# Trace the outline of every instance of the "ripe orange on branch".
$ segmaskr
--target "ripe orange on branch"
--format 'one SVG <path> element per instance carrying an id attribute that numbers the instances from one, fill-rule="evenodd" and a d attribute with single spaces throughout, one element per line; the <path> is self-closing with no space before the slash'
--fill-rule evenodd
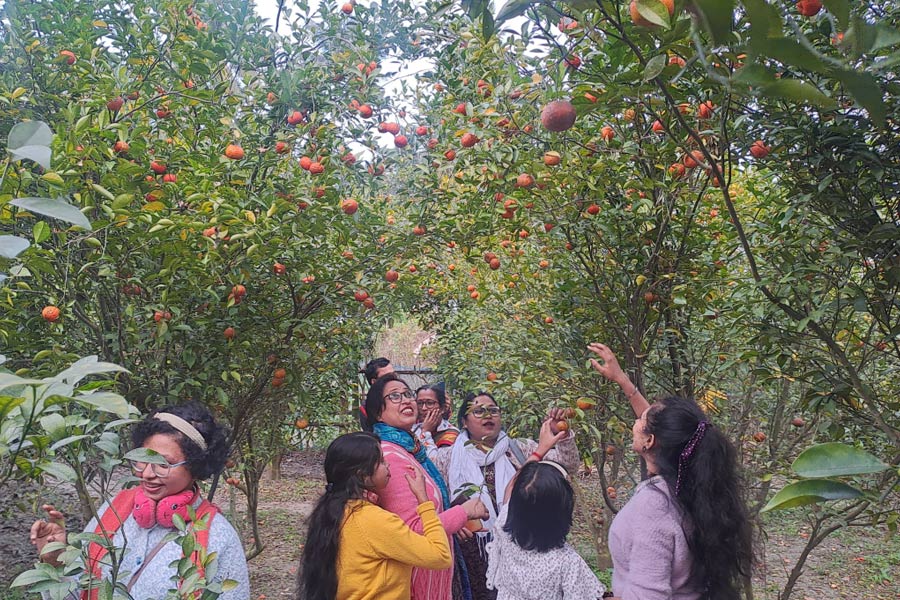
<path id="1" fill-rule="evenodd" d="M 574 106 L 567 100 L 557 100 L 551 102 L 544 107 L 541 114 L 541 121 L 544 128 L 550 131 L 557 132 L 561 132 L 569 129 L 574 125 L 577 115 Z"/>
<path id="2" fill-rule="evenodd" d="M 60 311 L 58 307 L 51 305 L 47 305 L 49 306 L 44 307 L 41 313 L 42 318 L 49 322 L 54 322 L 58 320 L 60 316 Z"/>
<path id="3" fill-rule="evenodd" d="M 762 159 L 767 157 L 771 150 L 762 140 L 756 140 L 750 147 L 750 152 L 753 157 L 758 159 Z"/>
<path id="4" fill-rule="evenodd" d="M 241 160 L 244 156 L 244 152 L 240 145 L 234 144 L 229 144 L 226 148 L 224 153 L 227 158 L 234 160 Z"/>

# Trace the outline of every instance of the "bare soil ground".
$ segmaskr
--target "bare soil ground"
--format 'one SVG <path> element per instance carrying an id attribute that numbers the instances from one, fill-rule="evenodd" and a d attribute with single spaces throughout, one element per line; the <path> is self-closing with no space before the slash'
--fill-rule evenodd
<path id="1" fill-rule="evenodd" d="M 324 486 L 321 451 L 305 451 L 289 454 L 284 461 L 281 480 L 264 480 L 261 491 L 260 524 L 265 550 L 250 562 L 251 584 L 255 600 L 294 598 L 296 575 L 309 515 Z M 900 600 L 900 535 L 889 538 L 884 530 L 868 528 L 841 531 L 827 540 L 814 551 L 792 596 L 794 600 L 844 599 L 849 600 Z M 758 549 L 761 563 L 754 581 L 754 597 L 765 600 L 776 599 L 805 543 L 810 529 L 797 511 L 784 513 L 766 520 L 762 547 Z M 20 597 L 8 593 L 6 586 L 17 573 L 28 567 L 33 559 L 32 549 L 27 540 L 27 528 L 37 507 L 27 500 L 30 490 L 7 490 L 2 498 L 0 521 L 0 600 Z M 570 540 L 592 565 L 596 565 L 597 558 L 582 511 L 578 511 Z M 215 499 L 240 530 L 249 531 L 243 524 L 243 495 L 229 487 Z M 589 478 L 581 483 L 588 492 L 597 491 L 598 482 Z M 57 498 L 64 505 L 75 511 L 70 499 Z M 608 581 L 608 573 L 601 572 L 600 577 Z M 622 493 L 618 501 L 623 504 L 626 499 Z M 245 541 L 249 547 L 249 533 L 245 533 Z"/>

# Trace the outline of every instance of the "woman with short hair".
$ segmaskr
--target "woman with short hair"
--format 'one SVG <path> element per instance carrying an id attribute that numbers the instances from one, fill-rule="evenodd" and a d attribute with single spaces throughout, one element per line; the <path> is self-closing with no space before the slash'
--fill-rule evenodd
<path id="1" fill-rule="evenodd" d="M 169 590 L 180 584 L 172 580 L 178 573 L 172 565 L 184 557 L 178 539 L 168 539 L 175 530 L 175 516 L 191 523 L 191 513 L 205 524 L 193 532 L 202 546 L 218 555 L 218 568 L 210 583 L 220 584 L 229 578 L 238 584 L 218 597 L 224 600 L 246 600 L 250 594 L 246 559 L 237 532 L 215 506 L 203 499 L 198 482 L 223 471 L 229 452 L 227 429 L 216 423 L 208 409 L 197 401 L 185 404 L 157 409 L 136 425 L 132 432 L 132 446 L 150 451 L 160 457 L 158 462 L 128 461 L 140 485 L 120 492 L 97 512 L 101 519 L 91 519 L 84 531 L 106 537 L 116 549 L 125 549 L 118 566 L 118 573 L 128 574 L 128 579 L 118 581 L 126 585 L 133 600 L 146 600 L 165 597 Z M 41 554 L 48 542 L 67 542 L 67 533 L 63 514 L 50 505 L 43 505 L 50 520 L 38 520 L 31 526 L 30 537 L 45 563 L 58 564 L 59 552 Z M 95 600 L 98 594 L 97 586 L 111 579 L 111 563 L 106 545 L 89 542 L 86 568 L 93 573 L 93 588 L 82 593 L 82 600 Z"/>
<path id="2" fill-rule="evenodd" d="M 572 431 L 564 432 L 555 430 L 555 424 L 565 417 L 565 409 L 551 408 L 542 426 L 538 441 L 522 438 L 512 439 L 503 428 L 502 410 L 494 396 L 484 391 L 468 393 L 459 410 L 458 421 L 461 430 L 452 447 L 438 448 L 432 454 L 435 464 L 449 483 L 450 493 L 455 496 L 463 492 L 483 499 L 488 508 L 489 515 L 480 531 L 470 532 L 467 528 L 462 530 L 460 546 L 467 568 L 472 589 L 473 600 L 491 600 L 496 597 L 496 592 L 486 587 L 487 558 L 486 545 L 491 539 L 491 530 L 503 506 L 506 487 L 520 468 L 528 462 L 549 459 L 560 463 L 569 471 L 574 471 L 578 461 L 578 452 Z"/>

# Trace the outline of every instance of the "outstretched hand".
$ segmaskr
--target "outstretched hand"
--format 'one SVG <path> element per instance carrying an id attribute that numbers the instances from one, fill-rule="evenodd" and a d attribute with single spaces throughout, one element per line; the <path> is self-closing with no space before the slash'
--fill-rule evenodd
<path id="1" fill-rule="evenodd" d="M 599 357 L 599 361 L 591 357 L 590 362 L 593 368 L 604 377 L 609 380 L 616 383 L 622 384 L 627 377 L 620 365 L 615 355 L 609 347 L 601 343 L 594 343 L 588 344 L 588 349 Z"/>
<path id="2" fill-rule="evenodd" d="M 565 439 L 568 435 L 568 430 L 562 431 L 554 431 L 554 425 L 557 421 L 552 417 L 548 417 L 543 421 L 539 435 L 537 453 L 543 456 L 557 444 L 560 440 Z"/>
<path id="3" fill-rule="evenodd" d="M 54 505 L 42 505 L 42 509 L 47 513 L 48 520 L 38 520 L 33 523 L 30 530 L 30 541 L 37 549 L 42 561 L 54 565 L 58 565 L 58 557 L 61 551 L 43 554 L 43 549 L 48 543 L 55 542 L 66 543 L 66 536 L 65 519 L 63 513 L 57 510 Z"/>

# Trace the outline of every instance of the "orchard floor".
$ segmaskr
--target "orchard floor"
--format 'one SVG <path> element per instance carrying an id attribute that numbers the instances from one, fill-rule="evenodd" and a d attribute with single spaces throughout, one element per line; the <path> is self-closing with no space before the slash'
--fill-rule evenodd
<path id="1" fill-rule="evenodd" d="M 285 458 L 281 480 L 265 480 L 262 485 L 260 510 L 261 532 L 265 545 L 264 552 L 250 562 L 251 582 L 255 600 L 293 598 L 297 568 L 307 524 L 306 520 L 324 484 L 321 468 L 323 455 L 317 452 L 297 452 Z M 839 532 L 828 539 L 814 551 L 792 596 L 796 600 L 844 599 L 849 600 L 897 600 L 900 596 L 900 535 L 887 540 L 883 531 L 855 530 Z M 763 561 L 764 567 L 754 581 L 755 598 L 767 600 L 776 598 L 805 543 L 809 528 L 795 516 L 786 513 L 766 523 Z M 595 565 L 596 556 L 585 521 L 576 510 L 576 520 L 570 540 L 591 565 Z M 600 489 L 595 477 L 581 481 L 587 491 Z M 240 512 L 243 498 L 235 493 L 235 508 Z M 229 502 L 223 496 L 218 501 L 226 506 Z"/>

